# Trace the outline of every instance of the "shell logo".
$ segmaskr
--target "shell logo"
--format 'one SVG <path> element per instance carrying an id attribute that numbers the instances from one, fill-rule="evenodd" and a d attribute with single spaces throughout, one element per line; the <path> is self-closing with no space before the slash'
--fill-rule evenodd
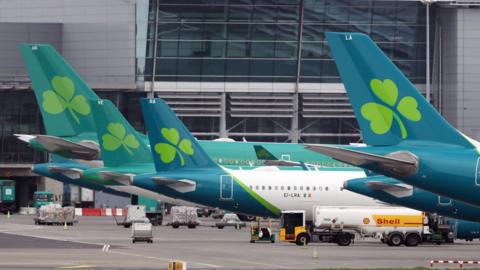
<path id="1" fill-rule="evenodd" d="M 363 219 L 363 224 L 367 224 L 366 225 L 370 223 L 370 219 L 366 217 L 366 218 Z"/>

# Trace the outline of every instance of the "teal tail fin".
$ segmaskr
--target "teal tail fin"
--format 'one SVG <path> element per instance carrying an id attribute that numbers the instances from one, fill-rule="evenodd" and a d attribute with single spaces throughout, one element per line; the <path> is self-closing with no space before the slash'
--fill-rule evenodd
<path id="1" fill-rule="evenodd" d="M 371 39 L 367 35 L 359 33 L 330 33 L 326 34 L 331 51 L 351 102 L 365 142 L 369 145 L 378 146 L 396 144 L 404 140 L 421 140 L 460 145 L 468 147 L 472 147 L 469 141 L 458 131 L 449 124 L 426 100 L 415 87 Z"/>
<path id="2" fill-rule="evenodd" d="M 47 135 L 60 136 L 74 136 L 84 132 L 95 132 L 94 125 L 91 115 L 91 109 L 88 100 L 97 100 L 99 99 L 92 89 L 88 86 L 65 60 L 52 46 L 43 44 L 21 44 L 21 49 L 24 60 L 43 119 Z"/>
<path id="3" fill-rule="evenodd" d="M 182 122 L 162 99 L 147 99 L 145 98 L 141 100 L 142 110 L 150 141 L 151 149 L 155 165 L 157 171 L 166 171 L 187 168 L 218 167 L 200 146 L 196 139 L 192 135 Z"/>
<path id="4" fill-rule="evenodd" d="M 279 160 L 279 159 L 264 147 L 261 145 L 254 145 L 254 149 L 257 157 L 257 159 L 262 160 Z"/>
<path id="5" fill-rule="evenodd" d="M 98 141 L 101 148 L 101 157 L 106 167 L 117 167 L 129 163 L 148 163 L 152 162 L 151 151 L 146 143 L 146 139 L 144 135 L 137 132 L 123 116 L 113 104 L 110 100 L 99 100 L 97 101 L 91 101 L 90 104 L 94 118 L 98 137 Z"/>

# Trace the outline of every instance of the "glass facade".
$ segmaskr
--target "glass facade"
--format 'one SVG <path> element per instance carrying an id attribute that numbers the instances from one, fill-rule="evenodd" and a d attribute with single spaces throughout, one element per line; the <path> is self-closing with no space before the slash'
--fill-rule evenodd
<path id="1" fill-rule="evenodd" d="M 138 74 L 141 80 L 151 81 L 153 72 L 153 56 L 155 43 L 157 47 L 155 81 L 260 82 L 296 82 L 299 40 L 302 35 L 301 45 L 300 82 L 341 82 L 324 36 L 326 31 L 344 31 L 363 32 L 371 36 L 413 82 L 422 83 L 425 77 L 425 7 L 418 1 L 330 0 L 251 0 L 159 0 L 158 25 L 155 25 L 156 16 L 155 11 L 156 0 L 150 0 L 150 6 L 146 33 L 142 38 L 146 47 L 145 59 L 140 58 L 144 71 Z M 155 29 L 159 33 L 155 42 Z"/>
<path id="2" fill-rule="evenodd" d="M 13 134 L 42 134 L 43 128 L 41 118 L 35 98 L 32 91 L 19 90 L 15 91 L 1 91 L 0 106 L 0 137 L 0 163 L 23 163 L 42 162 L 46 158 L 45 154 L 34 150 L 26 145 L 26 143 L 19 141 Z"/>
<path id="3" fill-rule="evenodd" d="M 227 136 L 238 140 L 282 141 L 294 141 L 318 143 L 345 143 L 361 141 L 357 123 L 346 95 L 327 88 L 332 86 L 322 86 L 322 92 L 302 91 L 300 85 L 310 89 L 331 83 L 340 84 L 340 79 L 324 34 L 329 31 L 341 31 L 362 32 L 371 36 L 413 83 L 425 84 L 425 34 L 426 30 L 425 7 L 420 1 L 366 0 L 142 0 L 141 8 L 147 14 L 141 17 L 142 29 L 136 33 L 144 53 L 137 54 L 138 81 L 155 82 L 162 86 L 157 93 L 160 97 L 175 94 L 176 89 L 168 89 L 175 83 L 194 83 L 190 91 L 198 96 L 201 83 L 221 83 L 209 91 L 224 95 L 225 105 L 222 109 L 223 116 L 202 114 L 201 110 L 209 111 L 204 102 L 197 102 L 198 114 L 189 114 L 182 110 L 195 110 L 193 105 L 181 105 L 177 104 L 199 101 L 197 99 L 166 99 L 178 107 L 173 109 L 182 116 L 188 127 L 201 138 Z M 270 85 L 283 85 L 297 85 L 282 93 L 271 89 Z M 432 42 L 434 39 L 435 9 L 431 8 Z M 248 89 L 249 83 L 266 83 L 264 88 Z M 232 91 L 227 89 L 222 83 L 236 83 L 240 86 Z M 225 121 L 225 132 L 220 126 Z"/>

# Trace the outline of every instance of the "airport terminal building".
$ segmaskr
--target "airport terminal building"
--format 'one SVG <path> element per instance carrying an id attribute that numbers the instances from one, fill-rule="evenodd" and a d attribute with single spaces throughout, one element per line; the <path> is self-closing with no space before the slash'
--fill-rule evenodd
<path id="1" fill-rule="evenodd" d="M 230 138 L 236 140 L 290 142 L 331 143 L 362 142 L 354 115 L 323 34 L 328 31 L 347 31 L 368 33 L 421 91 L 426 90 L 427 28 L 429 33 L 430 77 L 431 101 L 451 123 L 471 137 L 480 140 L 480 93 L 478 89 L 480 64 L 480 4 L 476 1 L 428 1 L 430 20 L 426 20 L 427 6 L 420 1 L 334 0 L 83 0 L 0 0 L 0 179 L 17 179 L 19 204 L 25 207 L 35 190 L 54 189 L 61 196 L 64 188 L 55 182 L 32 175 L 30 171 L 31 164 L 46 161 L 47 155 L 31 149 L 15 138 L 13 134 L 37 134 L 43 132 L 42 121 L 18 47 L 23 42 L 52 44 L 100 96 L 111 99 L 138 130 L 144 130 L 138 98 L 152 95 L 164 98 L 198 139 Z"/>

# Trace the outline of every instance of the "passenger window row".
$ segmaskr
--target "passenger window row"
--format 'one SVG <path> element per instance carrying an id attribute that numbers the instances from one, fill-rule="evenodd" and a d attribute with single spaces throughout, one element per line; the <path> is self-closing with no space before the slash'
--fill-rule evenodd
<path id="1" fill-rule="evenodd" d="M 330 187 L 326 186 L 325 187 L 319 186 L 311 186 L 313 187 L 307 186 L 263 186 L 265 185 L 259 186 L 258 185 L 254 186 L 250 185 L 249 188 L 253 190 L 273 190 L 278 191 L 276 190 L 285 191 L 291 191 L 291 190 L 295 191 L 299 190 L 300 191 L 321 191 L 323 190 L 328 191 Z"/>

